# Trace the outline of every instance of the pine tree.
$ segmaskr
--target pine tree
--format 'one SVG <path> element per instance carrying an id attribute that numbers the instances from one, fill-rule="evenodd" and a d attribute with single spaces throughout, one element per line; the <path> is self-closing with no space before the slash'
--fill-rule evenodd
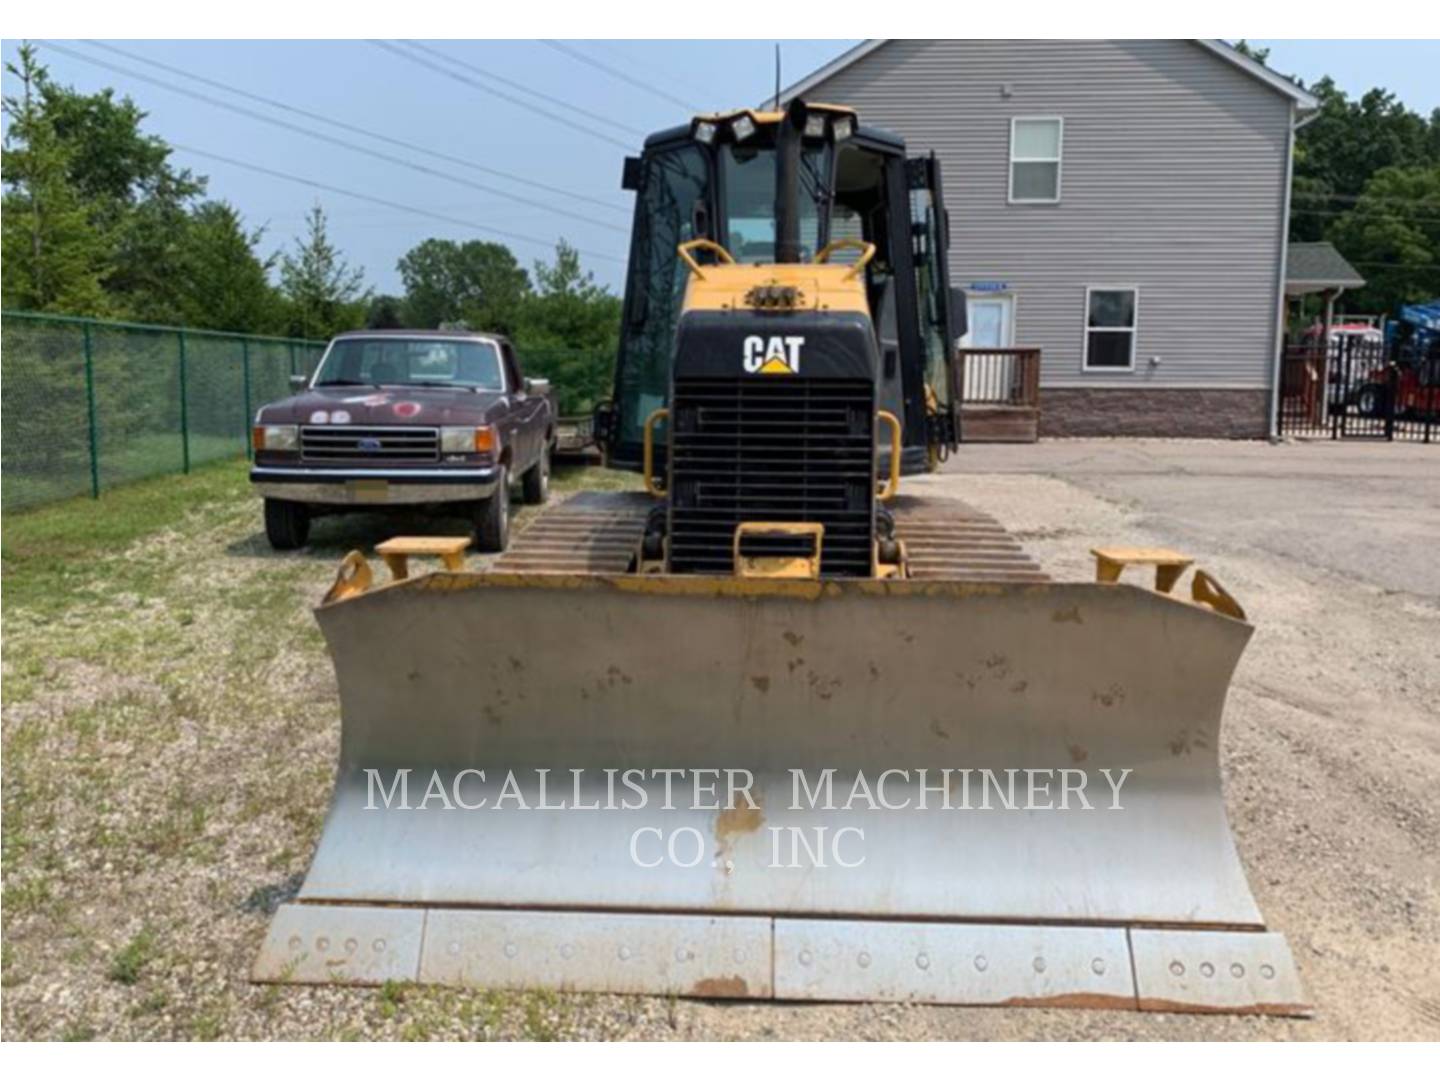
<path id="1" fill-rule="evenodd" d="M 3 203 L 3 303 L 6 308 L 85 315 L 105 315 L 111 309 L 101 282 L 111 269 L 113 244 L 107 233 L 90 220 L 86 205 L 69 177 L 70 151 L 58 135 L 40 99 L 48 83 L 48 71 L 38 63 L 32 44 L 19 47 L 19 66 L 8 62 L 5 69 L 21 83 L 21 94 L 3 99 L 3 110 L 11 120 L 0 166 L 6 187 Z"/>
<path id="2" fill-rule="evenodd" d="M 298 337 L 326 338 L 344 330 L 363 327 L 371 291 L 363 287 L 363 269 L 350 267 L 328 238 L 326 216 L 318 201 L 307 216 L 305 237 L 297 241 L 293 252 L 282 256 L 280 266 L 281 291 L 290 307 L 290 332 Z"/>

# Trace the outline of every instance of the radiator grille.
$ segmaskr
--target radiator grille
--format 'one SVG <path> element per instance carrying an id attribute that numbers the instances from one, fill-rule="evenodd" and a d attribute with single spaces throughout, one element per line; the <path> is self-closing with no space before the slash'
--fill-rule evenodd
<path id="1" fill-rule="evenodd" d="M 673 572 L 730 575 L 733 571 L 733 533 L 741 521 L 819 522 L 825 526 L 821 572 L 826 576 L 869 576 L 871 569 L 874 487 L 874 391 L 869 380 L 723 379 L 677 377 L 672 400 L 670 565 Z"/>
<path id="2" fill-rule="evenodd" d="M 439 431 L 435 427 L 323 425 L 309 425 L 301 428 L 302 460 L 313 462 L 352 463 L 376 462 L 393 463 L 434 462 L 439 460 Z"/>

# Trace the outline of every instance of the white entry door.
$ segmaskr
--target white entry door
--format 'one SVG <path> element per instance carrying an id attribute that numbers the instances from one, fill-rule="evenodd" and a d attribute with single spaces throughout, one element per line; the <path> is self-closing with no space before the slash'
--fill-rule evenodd
<path id="1" fill-rule="evenodd" d="M 962 341 L 964 347 L 973 350 L 1010 348 L 1013 344 L 1014 298 L 1008 295 L 973 295 L 968 298 L 968 333 Z M 965 371 L 964 401 L 1008 401 L 1013 376 L 1014 358 L 1007 356 L 968 356 Z"/>

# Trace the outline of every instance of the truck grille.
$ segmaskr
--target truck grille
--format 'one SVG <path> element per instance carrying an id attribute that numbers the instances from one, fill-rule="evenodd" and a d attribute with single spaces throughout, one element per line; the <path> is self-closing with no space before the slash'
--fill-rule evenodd
<path id="1" fill-rule="evenodd" d="M 734 528 L 743 521 L 818 522 L 825 526 L 821 572 L 827 576 L 867 576 L 871 573 L 874 492 L 874 385 L 867 380 L 725 379 L 676 377 L 672 404 L 670 566 L 674 573 L 732 574 Z M 756 544 L 756 553 L 787 551 L 784 541 Z"/>
<path id="2" fill-rule="evenodd" d="M 360 462 L 408 463 L 436 462 L 439 457 L 439 430 L 433 427 L 379 427 L 311 425 L 301 427 L 301 454 L 304 461 L 354 464 Z"/>

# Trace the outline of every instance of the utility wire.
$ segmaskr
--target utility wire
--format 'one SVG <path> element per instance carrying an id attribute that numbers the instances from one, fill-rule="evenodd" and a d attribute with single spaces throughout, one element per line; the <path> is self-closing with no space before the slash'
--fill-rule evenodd
<path id="1" fill-rule="evenodd" d="M 693 114 L 704 111 L 699 107 L 691 104 L 661 89 L 634 77 L 562 42 L 550 39 L 540 39 L 542 44 L 569 57 L 603 72 L 612 77 L 658 97 L 682 108 Z"/>
<path id="2" fill-rule="evenodd" d="M 70 49 L 52 42 L 43 42 L 48 48 L 86 62 L 243 116 L 428 175 L 438 177 L 477 190 L 601 228 L 624 234 L 629 231 L 620 226 L 601 221 L 497 188 L 332 136 L 182 87 Z"/>
<path id="3" fill-rule="evenodd" d="M 412 49 L 425 53 L 445 62 L 473 73 L 482 78 L 497 82 L 569 111 L 636 136 L 645 137 L 648 133 L 601 114 L 593 112 L 567 101 L 547 95 L 524 84 L 501 76 L 417 41 L 406 41 L 405 45 Z"/>
<path id="4" fill-rule="evenodd" d="M 487 94 L 501 99 L 560 124 L 624 150 L 630 149 L 631 145 L 569 118 L 558 115 L 506 92 L 491 87 L 457 71 L 439 67 L 425 60 L 421 56 L 403 49 L 397 43 L 370 39 L 371 44 L 403 58 L 433 73 L 442 75 Z"/>
<path id="5" fill-rule="evenodd" d="M 85 39 L 87 45 L 110 52 L 236 95 L 241 97 L 402 148 L 473 169 L 516 183 L 611 210 L 628 213 L 625 206 L 546 184 L 530 178 L 511 173 L 325 116 L 275 99 L 266 97 L 129 51 L 101 41 Z"/>
<path id="6" fill-rule="evenodd" d="M 218 161 L 257 173 L 305 185 L 317 189 L 489 234 L 553 249 L 554 243 L 548 240 L 477 223 L 337 186 L 182 144 L 172 142 L 172 147 L 183 152 Z M 620 263 L 625 261 L 615 256 L 576 248 L 576 252 L 591 258 Z"/>

